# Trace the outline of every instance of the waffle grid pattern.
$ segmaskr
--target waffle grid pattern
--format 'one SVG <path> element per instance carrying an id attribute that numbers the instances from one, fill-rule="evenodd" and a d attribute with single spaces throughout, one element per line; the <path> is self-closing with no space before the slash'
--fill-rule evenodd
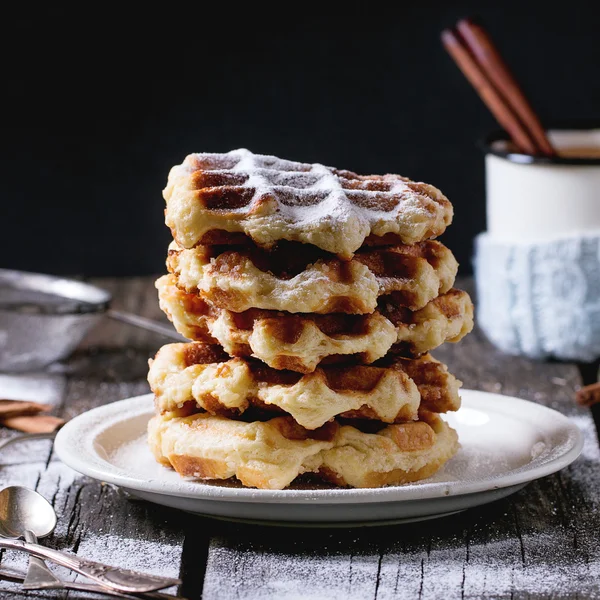
<path id="1" fill-rule="evenodd" d="M 453 220 L 453 206 L 437 188 L 396 175 L 363 175 L 318 164 L 301 163 L 239 149 L 226 153 L 191 154 L 171 169 L 163 195 L 166 201 L 165 220 L 175 239 L 168 249 L 167 274 L 157 280 L 160 307 L 190 343 L 164 345 L 150 362 L 148 380 L 155 397 L 155 416 L 149 424 L 148 441 L 157 460 L 182 475 L 203 480 L 237 478 L 243 485 L 265 489 L 283 489 L 305 472 L 337 486 L 374 487 L 412 482 L 431 476 L 458 451 L 457 435 L 438 414 L 459 409 L 461 382 L 428 353 L 443 343 L 459 341 L 473 328 L 473 307 L 467 293 L 452 288 L 459 266 L 449 249 L 435 240 Z"/>
<path id="2" fill-rule="evenodd" d="M 191 154 L 179 165 L 172 168 L 163 194 L 167 204 L 166 221 L 180 245 L 189 248 L 203 242 L 203 237 L 214 230 L 245 234 L 259 245 L 269 247 L 281 240 L 292 240 L 313 244 L 327 251 L 350 257 L 371 236 L 395 235 L 397 243 L 413 243 L 440 235 L 452 220 L 452 205 L 440 191 L 431 185 L 415 182 L 398 175 L 358 175 L 350 171 L 336 169 L 319 164 L 306 164 L 253 153 L 243 148 L 223 154 Z"/>

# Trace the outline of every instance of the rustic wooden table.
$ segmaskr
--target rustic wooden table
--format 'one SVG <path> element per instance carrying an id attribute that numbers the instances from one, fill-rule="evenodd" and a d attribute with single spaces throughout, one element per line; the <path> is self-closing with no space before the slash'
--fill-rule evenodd
<path id="1" fill-rule="evenodd" d="M 131 499 L 118 488 L 78 475 L 54 457 L 48 441 L 33 442 L 1 452 L 2 485 L 24 484 L 35 488 L 53 502 L 59 517 L 58 528 L 46 543 L 93 559 L 183 578 L 180 594 L 191 599 L 275 599 L 502 598 L 600 598 L 600 456 L 595 430 L 589 411 L 577 407 L 572 400 L 580 378 L 574 364 L 543 364 L 499 354 L 477 330 L 460 343 L 443 347 L 436 353 L 469 388 L 513 395 L 549 406 L 571 416 L 587 436 L 584 454 L 569 468 L 531 484 L 508 499 L 441 519 L 407 525 L 340 530 L 263 527 L 228 523 L 198 517 Z M 4 395 L 48 400 L 56 405 L 56 413 L 69 419 L 92 407 L 149 391 L 146 381 L 147 359 L 166 341 L 158 336 L 107 320 L 93 333 L 61 372 L 21 376 L 0 375 Z M 115 293 L 114 306 L 157 319 L 165 319 L 159 311 L 152 277 L 94 281 Z M 0 566 L 25 568 L 25 555 L 2 551 Z M 0 582 L 0 598 L 25 598 L 16 583 Z M 78 598 L 81 593 L 33 592 L 26 597 Z"/>

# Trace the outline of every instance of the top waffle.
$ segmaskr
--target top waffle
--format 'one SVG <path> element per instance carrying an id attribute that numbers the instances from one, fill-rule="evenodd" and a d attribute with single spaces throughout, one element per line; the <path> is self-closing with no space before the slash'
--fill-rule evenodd
<path id="1" fill-rule="evenodd" d="M 453 213 L 452 205 L 438 189 L 425 183 L 418 183 L 397 175 L 361 175 L 320 165 L 295 162 L 264 155 L 256 155 L 243 148 L 223 154 L 191 154 L 179 165 L 172 168 L 163 194 L 166 201 L 166 222 L 180 246 L 189 249 L 200 243 L 207 244 L 239 243 L 247 235 L 259 246 L 270 247 L 280 240 L 297 241 L 314 245 L 349 259 L 362 244 L 411 244 L 440 235 L 451 222 Z"/>

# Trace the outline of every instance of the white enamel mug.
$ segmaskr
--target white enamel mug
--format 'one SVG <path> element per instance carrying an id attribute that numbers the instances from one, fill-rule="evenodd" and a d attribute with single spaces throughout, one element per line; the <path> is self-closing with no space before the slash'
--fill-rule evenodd
<path id="1" fill-rule="evenodd" d="M 485 145 L 487 233 L 496 239 L 509 241 L 542 240 L 600 230 L 600 123 L 595 128 L 583 129 L 553 129 L 548 132 L 549 138 L 559 154 L 558 158 L 535 157 L 514 151 L 504 135 L 490 135 Z"/>
<path id="2" fill-rule="evenodd" d="M 477 322 L 495 346 L 509 354 L 523 354 L 538 359 L 551 358 L 589 362 L 600 357 L 600 125 L 591 128 L 552 129 L 548 136 L 559 153 L 559 158 L 534 157 L 515 152 L 504 135 L 491 136 L 485 143 L 487 230 L 475 238 L 474 269 L 477 292 Z"/>

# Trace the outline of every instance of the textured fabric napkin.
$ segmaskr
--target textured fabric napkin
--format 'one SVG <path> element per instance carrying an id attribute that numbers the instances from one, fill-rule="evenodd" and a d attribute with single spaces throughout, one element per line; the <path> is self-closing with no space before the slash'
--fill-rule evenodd
<path id="1" fill-rule="evenodd" d="M 600 357 L 600 231 L 597 235 L 575 236 L 540 242 L 509 243 L 494 239 L 486 233 L 480 234 L 475 241 L 474 268 L 477 296 L 477 321 L 491 342 L 500 349 L 511 354 L 520 354 L 539 359 L 552 357 L 563 360 L 588 362 Z"/>

